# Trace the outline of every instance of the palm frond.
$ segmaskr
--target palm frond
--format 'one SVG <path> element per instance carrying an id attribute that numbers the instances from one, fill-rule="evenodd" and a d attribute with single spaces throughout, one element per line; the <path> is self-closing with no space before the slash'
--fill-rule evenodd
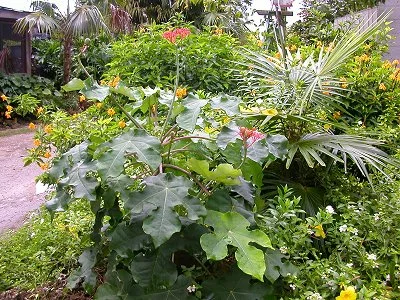
<path id="1" fill-rule="evenodd" d="M 23 34 L 27 32 L 31 32 L 35 29 L 37 29 L 39 33 L 43 33 L 50 34 L 54 33 L 55 31 L 59 29 L 59 24 L 56 20 L 42 12 L 38 11 L 29 14 L 22 18 L 18 19 L 14 25 L 14 31 L 20 34 Z"/>
<path id="2" fill-rule="evenodd" d="M 132 31 L 132 21 L 131 17 L 129 13 L 117 6 L 110 4 L 109 8 L 110 16 L 110 20 L 109 20 L 111 28 L 113 32 L 119 32 L 128 33 Z"/>
<path id="3" fill-rule="evenodd" d="M 109 32 L 108 28 L 105 22 L 101 13 L 97 7 L 93 5 L 85 5 L 78 6 L 75 10 L 70 16 L 67 23 L 66 27 L 66 31 L 67 35 L 74 36 L 89 35 L 103 31 Z"/>
<path id="4" fill-rule="evenodd" d="M 55 19 L 59 18 L 63 15 L 62 14 L 57 5 L 53 3 L 46 1 L 41 0 L 31 1 L 31 7 L 33 11 L 39 11 L 50 17 L 51 17 Z"/>
<path id="5" fill-rule="evenodd" d="M 388 166 L 393 166 L 400 169 L 400 161 L 389 156 L 388 154 L 376 147 L 383 144 L 381 141 L 352 135 L 335 135 L 327 133 L 314 133 L 307 134 L 294 143 L 290 143 L 286 167 L 289 168 L 296 154 L 299 152 L 306 161 L 309 167 L 313 167 L 316 162 L 325 167 L 325 163 L 321 155 L 322 153 L 336 161 L 344 164 L 345 171 L 347 171 L 347 160 L 351 159 L 358 168 L 362 175 L 366 177 L 371 184 L 371 179 L 367 167 L 369 165 L 378 171 L 389 179 L 390 178 L 386 173 L 384 169 Z"/>

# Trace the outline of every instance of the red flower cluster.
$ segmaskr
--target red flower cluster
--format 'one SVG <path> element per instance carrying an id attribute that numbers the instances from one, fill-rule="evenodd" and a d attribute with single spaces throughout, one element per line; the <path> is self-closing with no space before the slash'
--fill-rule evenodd
<path id="1" fill-rule="evenodd" d="M 167 39 L 170 42 L 175 44 L 178 37 L 181 40 L 187 37 L 191 33 L 189 29 L 187 28 L 176 28 L 178 29 L 171 30 L 163 33 L 163 38 Z"/>
<path id="2" fill-rule="evenodd" d="M 255 128 L 250 129 L 245 127 L 239 127 L 239 134 L 243 141 L 246 148 L 248 148 L 252 146 L 255 142 L 264 138 L 266 136 L 265 135 L 255 130 Z"/>

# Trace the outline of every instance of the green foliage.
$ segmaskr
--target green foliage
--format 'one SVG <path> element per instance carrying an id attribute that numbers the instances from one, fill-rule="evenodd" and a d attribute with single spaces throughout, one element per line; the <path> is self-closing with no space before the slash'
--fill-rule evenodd
<path id="1" fill-rule="evenodd" d="M 173 86 L 175 75 L 175 46 L 162 37 L 162 32 L 166 30 L 166 26 L 155 26 L 147 28 L 144 32 L 135 33 L 133 37 L 127 36 L 112 45 L 112 59 L 104 78 L 109 79 L 117 75 L 125 79 L 128 84 L 135 86 L 144 86 L 169 88 Z M 226 34 L 217 35 L 210 30 L 192 34 L 183 41 L 182 45 L 184 49 L 181 53 L 184 66 L 180 75 L 180 85 L 189 87 L 194 90 L 203 90 L 209 92 L 220 92 L 233 90 L 236 86 L 232 70 L 233 65 L 232 61 L 239 60 L 238 47 L 238 40 Z"/>
<path id="2" fill-rule="evenodd" d="M 48 212 L 41 210 L 38 214 L 34 214 L 30 220 L 20 229 L 15 233 L 2 235 L 0 245 L 0 289 L 1 291 L 16 287 L 23 289 L 30 289 L 49 281 L 56 279 L 61 272 L 65 274 L 69 273 L 78 263 L 76 258 L 82 250 L 90 244 L 89 235 L 93 220 L 92 216 L 88 210 L 88 205 L 82 202 L 76 202 L 67 213 L 58 215 L 52 221 Z"/>

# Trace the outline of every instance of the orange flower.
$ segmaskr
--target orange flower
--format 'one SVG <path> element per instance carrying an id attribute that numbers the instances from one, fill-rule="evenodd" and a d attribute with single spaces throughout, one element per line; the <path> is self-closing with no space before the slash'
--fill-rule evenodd
<path id="1" fill-rule="evenodd" d="M 7 101 L 8 99 L 8 97 L 4 94 L 0 96 L 0 97 L 3 101 Z"/>
<path id="2" fill-rule="evenodd" d="M 186 96 L 187 94 L 187 92 L 186 88 L 178 88 L 176 92 L 176 96 L 180 99 Z"/>
<path id="3" fill-rule="evenodd" d="M 113 116 L 114 116 L 116 112 L 115 111 L 113 108 L 109 108 L 107 111 L 107 114 L 112 117 Z"/>
<path id="4" fill-rule="evenodd" d="M 162 37 L 174 44 L 175 44 L 177 39 L 183 40 L 185 38 L 192 33 L 191 32 L 188 28 L 176 28 L 176 29 L 168 31 L 163 33 Z"/>
<path id="5" fill-rule="evenodd" d="M 243 141 L 245 149 L 246 148 L 248 148 L 252 146 L 255 142 L 264 138 L 266 136 L 265 135 L 259 132 L 254 128 L 250 129 L 245 127 L 239 127 L 239 135 Z"/>
<path id="6" fill-rule="evenodd" d="M 222 28 L 218 28 L 214 30 L 214 33 L 217 35 L 222 35 L 223 33 L 223 29 Z"/>
<path id="7" fill-rule="evenodd" d="M 100 103 L 96 103 L 96 107 L 99 109 L 101 109 L 103 105 L 103 103 L 99 102 Z"/>
<path id="8" fill-rule="evenodd" d="M 79 100 L 79 102 L 84 102 L 86 99 L 84 95 L 80 95 Z"/>
<path id="9" fill-rule="evenodd" d="M 39 115 L 40 114 L 44 111 L 44 108 L 43 107 L 39 107 L 37 110 L 37 114 Z"/>
<path id="10" fill-rule="evenodd" d="M 380 83 L 379 88 L 379 90 L 381 90 L 385 91 L 386 89 L 386 87 L 384 83 Z"/>
<path id="11" fill-rule="evenodd" d="M 341 117 L 341 112 L 339 111 L 335 111 L 337 112 L 333 113 L 333 118 L 337 120 Z"/>
<path id="12" fill-rule="evenodd" d="M 121 79 L 119 76 L 117 76 L 111 81 L 110 81 L 108 85 L 111 87 L 115 88 L 119 83 Z"/>
<path id="13" fill-rule="evenodd" d="M 7 104 L 6 108 L 8 112 L 12 112 L 13 108 L 12 106 L 8 105 Z"/>
<path id="14" fill-rule="evenodd" d="M 386 60 L 382 66 L 384 67 L 382 68 L 388 69 L 392 67 L 392 65 L 390 61 Z"/>
<path id="15" fill-rule="evenodd" d="M 280 52 L 276 52 L 274 56 L 275 58 L 280 59 L 281 57 L 281 53 Z"/>
<path id="16" fill-rule="evenodd" d="M 48 170 L 49 166 L 48 163 L 39 163 L 40 168 L 45 171 Z"/>
<path id="17" fill-rule="evenodd" d="M 36 125 L 35 124 L 31 122 L 30 124 L 29 122 L 28 128 L 32 130 L 36 129 Z"/>
<path id="18" fill-rule="evenodd" d="M 122 121 L 119 121 L 118 126 L 121 128 L 125 128 L 126 126 L 126 124 L 124 120 L 120 120 Z"/>
<path id="19" fill-rule="evenodd" d="M 329 96 L 330 94 L 330 92 L 326 90 L 325 89 L 322 93 L 325 95 Z"/>
<path id="20" fill-rule="evenodd" d="M 36 146 L 37 147 L 41 145 L 41 141 L 38 139 L 34 139 L 33 143 L 35 147 Z"/>
<path id="21" fill-rule="evenodd" d="M 50 134 L 52 131 L 53 130 L 51 125 L 46 125 L 44 129 L 45 133 Z"/>
<path id="22" fill-rule="evenodd" d="M 47 151 L 43 156 L 46 158 L 50 158 L 52 156 L 50 152 Z"/>
<path id="23" fill-rule="evenodd" d="M 5 117 L 8 119 L 12 118 L 11 117 L 11 113 L 7 111 L 6 113 L 5 111 Z"/>

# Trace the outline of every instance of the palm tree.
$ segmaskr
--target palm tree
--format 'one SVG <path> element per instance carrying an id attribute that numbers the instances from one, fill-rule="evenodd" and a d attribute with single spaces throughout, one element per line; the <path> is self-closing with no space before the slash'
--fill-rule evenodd
<path id="1" fill-rule="evenodd" d="M 289 139 L 289 149 L 286 164 L 286 169 L 290 169 L 295 161 L 297 172 L 307 173 L 306 167 L 313 168 L 317 165 L 324 167 L 332 163 L 342 163 L 346 172 L 348 165 L 348 161 L 352 161 L 362 175 L 372 184 L 369 168 L 374 169 L 389 178 L 385 171 L 388 166 L 400 167 L 400 163 L 378 148 L 383 143 L 373 139 L 345 133 L 348 129 L 345 124 L 338 123 L 333 118 L 321 119 L 317 117 L 320 112 L 324 112 L 329 116 L 337 111 L 346 112 L 338 96 L 344 89 L 340 87 L 340 80 L 335 77 L 335 71 L 342 65 L 370 38 L 384 25 L 386 15 L 375 24 L 365 28 L 363 24 L 349 31 L 339 40 L 327 48 L 321 47 L 319 53 L 306 56 L 299 50 L 293 55 L 281 46 L 275 56 L 246 51 L 247 62 L 240 64 L 247 68 L 245 75 L 240 75 L 242 82 L 242 89 L 250 94 L 257 92 L 259 99 L 263 100 L 263 106 L 276 108 L 280 113 L 272 117 L 266 117 L 256 113 L 249 118 L 264 119 L 263 124 L 265 132 L 282 132 Z M 290 184 L 288 173 L 281 168 L 278 172 L 269 177 L 271 183 Z M 335 132 L 331 130 L 331 126 L 338 128 Z M 306 190 L 303 186 L 299 190 Z M 320 194 L 319 201 L 323 198 Z M 278 173 L 284 176 L 277 176 Z"/>
<path id="2" fill-rule="evenodd" d="M 63 80 L 66 84 L 70 78 L 72 55 L 73 37 L 88 36 L 101 32 L 109 33 L 109 29 L 103 16 L 98 6 L 88 1 L 77 1 L 73 12 L 71 12 L 70 1 L 68 0 L 67 13 L 63 14 L 56 5 L 45 1 L 39 0 L 33 1 L 31 5 L 34 11 L 26 16 L 17 20 L 14 26 L 14 30 L 18 33 L 22 34 L 28 32 L 32 32 L 36 30 L 40 33 L 44 33 L 61 39 L 63 46 Z M 110 9 L 110 19 L 111 28 L 118 29 L 129 30 L 130 18 L 124 13 L 114 6 L 107 5 Z"/>

